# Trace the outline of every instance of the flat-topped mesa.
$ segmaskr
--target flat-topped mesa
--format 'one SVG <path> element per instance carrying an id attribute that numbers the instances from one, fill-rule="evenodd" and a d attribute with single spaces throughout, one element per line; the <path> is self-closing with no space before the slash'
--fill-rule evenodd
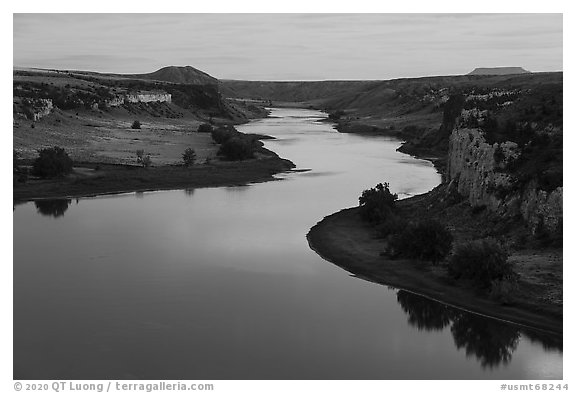
<path id="1" fill-rule="evenodd" d="M 532 73 L 526 70 L 521 67 L 477 67 L 467 75 L 506 75 L 525 74 Z"/>

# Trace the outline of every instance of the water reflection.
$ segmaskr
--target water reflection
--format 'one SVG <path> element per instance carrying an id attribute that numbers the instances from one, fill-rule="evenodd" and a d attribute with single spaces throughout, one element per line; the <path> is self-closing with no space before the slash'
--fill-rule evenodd
<path id="1" fill-rule="evenodd" d="M 468 313 L 458 313 L 452 324 L 451 331 L 455 344 L 458 349 L 464 349 L 467 356 L 475 356 L 480 362 L 482 366 L 491 368 L 499 366 L 501 364 L 508 364 L 512 358 L 512 353 L 516 350 L 520 336 L 520 330 L 512 325 L 481 317 Z"/>
<path id="2" fill-rule="evenodd" d="M 562 350 L 562 338 L 540 333 L 532 330 L 522 329 L 513 325 L 465 312 L 400 289 L 397 293 L 397 300 L 403 310 L 408 316 L 408 323 L 419 330 L 438 331 L 442 330 L 450 325 L 450 331 L 457 349 L 464 349 L 467 356 L 475 356 L 483 368 L 494 368 L 511 362 L 512 356 L 518 345 L 522 333 L 532 341 L 537 342 L 546 350 Z"/>
<path id="3" fill-rule="evenodd" d="M 45 199 L 43 200 L 38 200 L 34 201 L 36 208 L 38 213 L 45 216 L 51 216 L 57 218 L 64 216 L 65 211 L 66 211 L 71 203 L 71 199 Z"/>
<path id="4" fill-rule="evenodd" d="M 419 330 L 442 330 L 449 325 L 453 317 L 451 308 L 443 304 L 429 300 L 421 296 L 418 296 L 406 291 L 400 290 L 397 294 L 397 299 L 401 307 L 408 315 L 408 323 Z"/>
<path id="5" fill-rule="evenodd" d="M 186 188 L 188 189 L 184 189 L 184 192 L 187 197 L 192 197 L 194 195 L 195 189 L 193 188 Z"/>

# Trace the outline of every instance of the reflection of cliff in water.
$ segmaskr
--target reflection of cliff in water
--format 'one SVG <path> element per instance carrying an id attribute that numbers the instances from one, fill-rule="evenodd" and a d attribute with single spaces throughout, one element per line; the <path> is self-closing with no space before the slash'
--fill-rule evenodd
<path id="1" fill-rule="evenodd" d="M 46 199 L 42 200 L 38 200 L 34 201 L 38 213 L 47 216 L 52 216 L 56 218 L 63 216 L 65 212 L 68 208 L 71 203 L 71 199 Z"/>
<path id="2" fill-rule="evenodd" d="M 493 368 L 510 362 L 513 354 L 517 347 L 522 334 L 532 341 L 540 343 L 545 350 L 562 350 L 562 337 L 550 335 L 531 330 L 520 328 L 514 325 L 462 311 L 441 303 L 430 300 L 421 296 L 401 290 L 397 294 L 397 299 L 401 307 L 408 315 L 408 323 L 420 330 L 431 330 L 438 331 L 450 326 L 450 330 L 457 348 L 465 350 L 467 356 L 475 356 L 483 367 Z"/>

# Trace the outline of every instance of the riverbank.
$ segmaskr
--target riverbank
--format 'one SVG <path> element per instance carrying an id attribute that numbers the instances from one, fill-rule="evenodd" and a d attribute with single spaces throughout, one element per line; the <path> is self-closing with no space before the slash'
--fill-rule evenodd
<path id="1" fill-rule="evenodd" d="M 446 267 L 441 264 L 436 266 L 403 259 L 390 259 L 381 255 L 385 250 L 385 243 L 377 235 L 373 227 L 361 220 L 357 208 L 350 208 L 326 217 L 313 227 L 307 236 L 311 248 L 325 259 L 361 278 L 377 283 L 407 290 L 456 307 L 495 318 L 557 334 L 562 334 L 562 250 L 543 250 L 521 249 L 513 251 L 510 258 L 520 276 L 520 291 L 512 305 L 504 305 L 472 290 L 470 284 L 450 279 L 446 273 Z M 406 215 L 425 217 L 441 213 L 445 216 L 443 222 L 452 229 L 456 242 L 483 235 L 486 230 L 486 225 L 493 217 L 471 217 L 470 209 L 456 205 L 451 209 L 428 209 L 424 206 L 434 202 L 429 199 L 431 193 L 401 201 L 399 205 Z"/>
<path id="2" fill-rule="evenodd" d="M 291 169 L 295 166 L 291 161 L 283 159 L 266 149 L 261 149 L 269 153 L 256 159 L 240 161 L 214 161 L 208 164 L 195 165 L 189 168 L 179 165 L 167 165 L 145 168 L 139 166 L 98 163 L 86 163 L 75 166 L 74 172 L 63 179 L 31 180 L 26 183 L 14 183 L 13 190 L 14 203 L 37 199 L 93 196 L 97 195 L 130 192 L 229 186 L 240 185 L 275 180 L 274 175 Z"/>
<path id="3" fill-rule="evenodd" d="M 372 118 L 369 119 L 360 117 L 354 120 L 336 121 L 328 119 L 326 121 L 334 122 L 336 130 L 343 133 L 359 134 L 369 136 L 384 136 L 396 138 L 402 140 L 402 144 L 397 150 L 403 153 L 432 162 L 438 172 L 443 173 L 446 168 L 446 160 L 447 150 L 442 144 L 434 143 L 428 143 L 428 141 L 420 141 L 425 138 L 427 130 L 420 124 L 425 121 L 430 121 L 433 125 L 435 119 L 404 116 L 402 119 L 389 119 L 376 121 Z"/>

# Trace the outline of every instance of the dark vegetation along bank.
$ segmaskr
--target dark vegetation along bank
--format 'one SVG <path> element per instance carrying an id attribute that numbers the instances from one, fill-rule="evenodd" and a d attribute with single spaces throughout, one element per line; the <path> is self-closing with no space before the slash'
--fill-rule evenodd
<path id="1" fill-rule="evenodd" d="M 517 76 L 458 77 L 442 88 L 446 95 L 439 106 L 441 123 L 437 127 L 425 130 L 408 124 L 409 133 L 404 129 L 400 135 L 407 141 L 401 149 L 423 157 L 435 157 L 437 166 L 443 175 L 443 183 L 426 194 L 398 201 L 385 183 L 364 191 L 359 197 L 359 206 L 327 217 L 315 226 L 308 235 L 311 246 L 325 258 L 363 278 L 409 290 L 452 304 L 491 316 L 558 333 L 562 331 L 562 241 L 563 235 L 562 112 L 562 74 L 529 74 Z M 332 117 L 339 121 L 353 112 L 348 108 L 336 110 Z M 416 118 L 423 111 L 433 112 L 430 107 L 416 110 Z M 359 117 L 358 122 L 370 120 Z"/>
<path id="2" fill-rule="evenodd" d="M 13 196 L 15 201 L 54 197 L 91 195 L 119 192 L 244 184 L 273 179 L 273 174 L 293 168 L 292 163 L 265 149 L 260 141 L 266 136 L 245 135 L 236 131 L 233 125 L 267 115 L 267 110 L 253 103 L 229 100 L 222 96 L 217 79 L 191 67 L 167 67 L 150 74 L 132 75 L 105 74 L 77 71 L 43 70 L 15 70 L 13 87 L 14 137 L 14 169 Z"/>

